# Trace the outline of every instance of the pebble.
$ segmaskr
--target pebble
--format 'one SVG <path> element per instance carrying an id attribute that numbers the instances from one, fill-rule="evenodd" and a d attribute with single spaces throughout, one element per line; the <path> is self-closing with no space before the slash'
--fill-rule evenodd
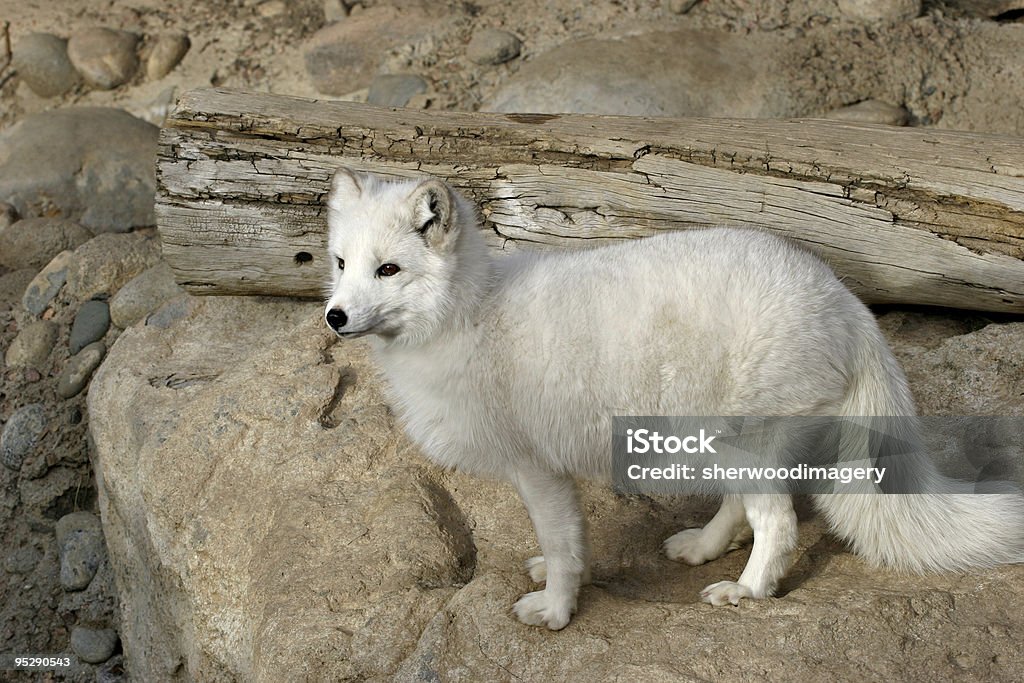
<path id="1" fill-rule="evenodd" d="M 31 322 L 25 325 L 8 347 L 5 357 L 5 361 L 8 367 L 29 368 L 39 368 L 44 365 L 58 338 L 58 325 L 49 321 L 42 320 Z"/>
<path id="2" fill-rule="evenodd" d="M 56 532 L 60 564 L 60 582 L 65 591 L 78 591 L 87 587 L 95 575 L 105 554 L 104 540 L 100 520 L 90 512 L 80 511 L 65 515 L 57 521 Z"/>
<path id="3" fill-rule="evenodd" d="M 88 383 L 92 374 L 102 361 L 107 349 L 102 340 L 90 344 L 69 359 L 58 379 L 56 392 L 59 397 L 67 399 L 75 396 L 83 390 Z"/>
<path id="4" fill-rule="evenodd" d="M 75 316 L 69 338 L 69 348 L 72 355 L 76 354 L 88 345 L 103 338 L 109 328 L 111 320 L 110 308 L 106 302 L 98 300 L 89 300 L 82 304 Z"/>
<path id="5" fill-rule="evenodd" d="M 98 664 L 110 659 L 118 645 L 119 639 L 115 629 L 94 629 L 77 626 L 72 629 L 70 641 L 72 650 L 84 662 Z"/>
<path id="6" fill-rule="evenodd" d="M 103 90 L 109 90 L 123 84 L 133 77 L 138 67 L 138 58 L 136 52 L 138 36 L 129 32 L 100 27 L 91 27 L 76 31 L 71 36 L 68 43 L 68 56 L 76 69 L 90 85 Z"/>
<path id="7" fill-rule="evenodd" d="M 69 250 L 57 255 L 35 276 L 24 290 L 22 298 L 22 303 L 25 309 L 34 315 L 41 315 L 65 283 L 69 264 L 73 260 L 74 253 Z"/>
<path id="8" fill-rule="evenodd" d="M 676 14 L 685 14 L 691 10 L 700 0 L 670 0 L 668 4 L 670 11 Z"/>
<path id="9" fill-rule="evenodd" d="M 155 161 L 159 128 L 116 108 L 85 106 L 57 108 L 23 117 L 16 123 L 0 131 L 0 198 L 14 206 L 21 216 L 59 215 L 76 221 L 94 233 L 119 232 L 155 224 Z"/>
<path id="10" fill-rule="evenodd" d="M 147 60 L 146 67 L 148 80 L 158 80 L 162 78 L 175 68 L 189 50 L 191 43 L 187 35 L 183 33 L 168 33 L 157 37 Z"/>
<path id="11" fill-rule="evenodd" d="M 829 119 L 865 123 L 873 123 L 897 126 L 904 126 L 908 124 L 909 114 L 905 108 L 887 103 L 879 100 L 870 99 L 836 109 L 825 115 Z"/>
<path id="12" fill-rule="evenodd" d="M 474 34 L 467 47 L 466 55 L 474 63 L 484 65 L 496 65 L 512 60 L 520 54 L 521 44 L 519 38 L 509 32 L 497 29 L 484 29 Z"/>
<path id="13" fill-rule="evenodd" d="M 164 260 L 160 263 L 139 275 L 124 285 L 110 301 L 110 315 L 115 325 L 124 329 L 142 319 L 169 299 L 182 293 L 182 289 L 176 284 L 172 269 Z"/>
<path id="14" fill-rule="evenodd" d="M 160 258 L 160 243 L 153 233 L 134 232 L 125 234 L 107 234 L 99 235 L 77 249 L 68 268 L 66 289 L 69 297 L 77 301 L 85 301 L 101 295 L 112 296 L 129 281 L 157 263 Z"/>
<path id="15" fill-rule="evenodd" d="M 0 234 L 0 265 L 11 269 L 29 267 L 40 269 L 61 251 L 75 248 L 93 237 L 92 233 L 77 222 L 60 218 L 45 217 L 41 218 L 29 218 L 18 221 Z"/>
<path id="16" fill-rule="evenodd" d="M 35 449 L 46 426 L 46 416 L 43 404 L 36 403 L 24 406 L 16 410 L 7 421 L 0 436 L 0 460 L 4 466 L 13 471 L 19 471 L 24 460 Z"/>
<path id="17" fill-rule="evenodd" d="M 418 75 L 410 74 L 391 74 L 377 76 L 370 86 L 367 98 L 367 103 L 390 107 L 404 107 L 413 96 L 427 91 L 427 82 Z"/>
<path id="18" fill-rule="evenodd" d="M 67 49 L 67 41 L 51 33 L 32 33 L 23 37 L 15 46 L 12 56 L 12 64 L 19 76 L 34 93 L 45 98 L 60 96 L 72 89 L 81 79 L 69 60 Z"/>

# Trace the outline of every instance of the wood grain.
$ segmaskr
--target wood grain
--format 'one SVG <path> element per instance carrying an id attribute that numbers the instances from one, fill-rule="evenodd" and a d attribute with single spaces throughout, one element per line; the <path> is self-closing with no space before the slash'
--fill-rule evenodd
<path id="1" fill-rule="evenodd" d="M 324 200 L 331 174 L 340 165 L 403 178 L 428 173 L 446 179 L 478 203 L 489 240 L 496 249 L 575 247 L 711 224 L 758 226 L 803 242 L 827 259 L 850 287 L 869 303 L 909 303 L 1024 313 L 1024 143 L 1012 137 L 928 129 L 898 128 L 825 120 L 727 120 L 439 112 L 405 110 L 204 88 L 184 95 L 160 136 L 157 216 L 165 254 L 182 285 L 196 293 L 319 296 L 326 277 Z"/>

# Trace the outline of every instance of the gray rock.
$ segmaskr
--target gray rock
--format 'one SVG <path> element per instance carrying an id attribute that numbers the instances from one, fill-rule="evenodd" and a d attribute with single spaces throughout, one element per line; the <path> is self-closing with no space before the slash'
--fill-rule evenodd
<path id="1" fill-rule="evenodd" d="M 22 302 L 25 309 L 35 315 L 40 315 L 47 307 L 66 282 L 68 268 L 74 257 L 74 252 L 69 250 L 62 252 L 56 256 L 37 274 L 33 278 L 23 291 Z"/>
<path id="2" fill-rule="evenodd" d="M 69 350 L 72 355 L 76 354 L 86 346 L 103 338 L 109 328 L 111 320 L 110 308 L 106 302 L 98 300 L 89 300 L 82 304 L 75 316 L 69 336 Z"/>
<path id="3" fill-rule="evenodd" d="M 512 78 L 484 103 L 481 109 L 500 112 L 585 113 L 648 116 L 691 116 L 757 118 L 793 116 L 800 114 L 773 64 L 774 56 L 786 52 L 779 36 L 754 33 L 742 36 L 710 31 L 681 30 L 630 36 L 620 40 L 588 39 L 566 43 L 524 64 Z"/>
<path id="4" fill-rule="evenodd" d="M 102 234 L 77 248 L 68 267 L 66 288 L 68 297 L 78 301 L 85 301 L 99 295 L 113 295 L 126 283 L 158 262 L 160 258 L 160 246 L 155 234 L 134 232 L 126 234 Z"/>
<path id="5" fill-rule="evenodd" d="M 19 219 L 19 218 L 16 208 L 12 205 L 6 202 L 0 202 L 0 235 L 11 225 Z"/>
<path id="6" fill-rule="evenodd" d="M 102 341 L 97 341 L 85 347 L 77 354 L 71 357 L 59 377 L 56 389 L 57 396 L 65 399 L 73 397 L 82 391 L 88 383 L 94 371 L 101 363 L 106 352 L 106 347 Z"/>
<path id="7" fill-rule="evenodd" d="M 77 591 L 85 589 L 93 579 L 105 555 L 105 549 L 101 523 L 99 519 L 92 513 L 81 511 L 65 515 L 57 521 L 56 532 L 60 564 L 60 582 L 65 591 Z"/>
<path id="8" fill-rule="evenodd" d="M 0 309 L 13 303 L 21 300 L 24 293 L 36 274 L 35 269 L 21 269 L 0 275 Z"/>
<path id="9" fill-rule="evenodd" d="M 44 365 L 57 340 L 59 329 L 55 323 L 48 321 L 31 321 L 23 328 L 11 343 L 5 355 L 5 361 L 8 367 L 26 367 L 39 369 Z"/>
<path id="10" fill-rule="evenodd" d="M 13 205 L 21 215 L 51 215 L 58 212 L 64 217 L 76 220 L 94 233 L 125 230 L 155 224 L 155 162 L 158 128 L 119 109 L 96 107 L 81 107 L 52 110 L 29 116 L 0 133 L 0 196 Z"/>
<path id="11" fill-rule="evenodd" d="M 191 43 L 187 35 L 183 33 L 171 33 L 158 36 L 147 59 L 146 68 L 148 80 L 158 80 L 162 78 L 175 68 L 189 50 Z"/>
<path id="12" fill-rule="evenodd" d="M 20 470 L 22 463 L 36 448 L 46 426 L 46 416 L 45 407 L 39 403 L 34 403 L 22 407 L 14 411 L 6 423 L 0 436 L 0 460 L 5 467 L 16 472 Z"/>
<path id="13" fill-rule="evenodd" d="M 369 86 L 386 51 L 396 46 L 407 44 L 436 31 L 451 16 L 442 3 L 406 2 L 399 7 L 381 4 L 368 7 L 361 12 L 352 14 L 343 21 L 329 24 L 310 37 L 304 48 L 304 61 L 307 73 L 317 91 L 332 95 L 343 95 Z"/>
<path id="14" fill-rule="evenodd" d="M 75 248 L 93 237 L 92 233 L 78 223 L 67 219 L 45 217 L 43 218 L 29 218 L 18 221 L 0 234 L 0 265 L 13 269 L 20 268 L 30 268 L 41 269 L 62 251 Z"/>
<path id="15" fill-rule="evenodd" d="M 392 107 L 404 107 L 414 95 L 426 92 L 427 84 L 425 80 L 419 76 L 412 74 L 393 74 L 376 76 L 370 87 L 367 98 L 369 104 Z"/>
<path id="16" fill-rule="evenodd" d="M 825 117 L 830 119 L 864 123 L 873 123 L 897 126 L 907 126 L 909 115 L 906 109 L 879 100 L 869 99 L 831 111 Z"/>
<path id="17" fill-rule="evenodd" d="M 113 655 L 118 643 L 118 636 L 116 631 L 112 629 L 94 629 L 77 626 L 72 629 L 70 642 L 72 650 L 83 661 L 94 664 L 105 662 Z"/>
<path id="18" fill-rule="evenodd" d="M 172 270 L 164 260 L 160 263 L 139 275 L 124 285 L 113 297 L 110 304 L 110 314 L 114 324 L 123 329 L 142 319 L 166 301 L 183 293 L 182 289 L 176 284 Z"/>
<path id="19" fill-rule="evenodd" d="M 62 95 L 74 87 L 80 80 L 79 75 L 72 65 L 67 53 L 67 41 L 50 33 L 31 33 L 20 39 L 13 50 L 12 63 L 19 76 L 33 92 L 42 97 L 48 98 Z"/>
<path id="20" fill-rule="evenodd" d="M 138 67 L 138 57 L 135 50 L 139 39 L 134 33 L 101 27 L 91 27 L 75 31 L 71 36 L 68 43 L 68 55 L 75 68 L 91 86 L 107 91 L 123 84 L 132 78 Z"/>
<path id="21" fill-rule="evenodd" d="M 476 64 L 489 65 L 494 65 L 506 62 L 515 58 L 520 54 L 521 43 L 518 37 L 506 31 L 489 28 L 476 32 L 471 39 L 467 47 L 466 54 L 469 59 Z"/>

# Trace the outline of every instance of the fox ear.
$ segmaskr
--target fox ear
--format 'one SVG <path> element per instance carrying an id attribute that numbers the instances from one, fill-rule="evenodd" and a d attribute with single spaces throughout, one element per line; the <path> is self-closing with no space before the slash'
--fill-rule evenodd
<path id="1" fill-rule="evenodd" d="M 336 211 L 341 210 L 347 205 L 361 196 L 362 188 L 358 176 L 351 170 L 345 167 L 339 167 L 332 178 L 331 187 L 327 203 L 329 208 Z"/>
<path id="2" fill-rule="evenodd" d="M 440 248 L 448 247 L 455 235 L 455 200 L 449 187 L 438 179 L 427 179 L 414 189 L 409 198 L 414 207 L 415 227 L 431 247 Z"/>

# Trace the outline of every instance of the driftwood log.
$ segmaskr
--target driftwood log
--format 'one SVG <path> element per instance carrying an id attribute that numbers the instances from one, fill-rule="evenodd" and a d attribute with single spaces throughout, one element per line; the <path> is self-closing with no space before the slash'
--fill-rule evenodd
<path id="1" fill-rule="evenodd" d="M 710 224 L 755 225 L 799 240 L 821 254 L 865 301 L 937 305 L 993 311 L 1024 312 L 1024 141 L 1010 137 L 929 129 L 896 128 L 822 120 L 722 120 L 436 112 L 386 109 L 365 105 L 206 89 L 185 93 L 160 136 L 158 222 L 165 255 L 181 284 L 194 293 L 318 296 L 326 279 L 324 199 L 332 172 L 339 165 L 400 177 L 428 173 L 444 178 L 477 202 L 494 248 L 582 245 Z"/>

